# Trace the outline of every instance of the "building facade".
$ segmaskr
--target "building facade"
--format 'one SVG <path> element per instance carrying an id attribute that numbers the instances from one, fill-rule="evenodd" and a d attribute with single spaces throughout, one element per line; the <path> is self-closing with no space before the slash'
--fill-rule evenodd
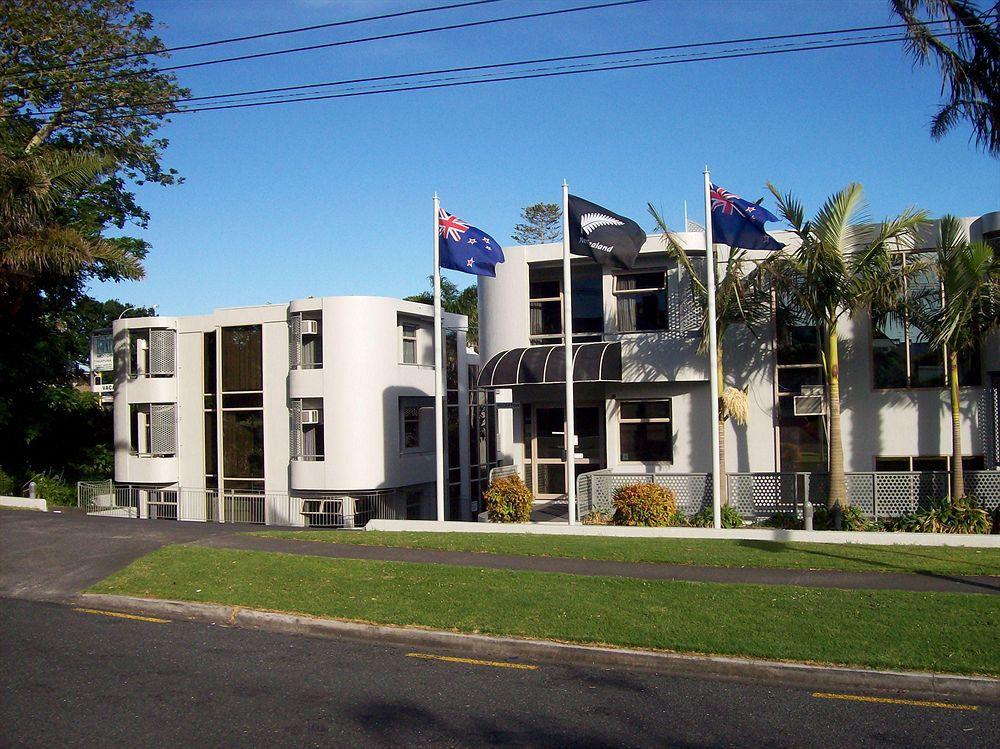
<path id="1" fill-rule="evenodd" d="M 632 271 L 614 271 L 581 257 L 572 260 L 573 339 L 578 345 L 574 358 L 577 475 L 601 469 L 635 473 L 707 473 L 711 471 L 711 401 L 707 355 L 699 351 L 702 317 L 685 270 L 667 256 L 661 235 L 649 236 Z M 563 454 L 564 392 L 561 244 L 504 247 L 506 262 L 497 266 L 497 277 L 479 280 L 481 387 L 491 389 L 500 404 L 498 442 L 502 458 L 517 467 L 538 500 L 564 498 L 566 480 Z M 868 320 L 864 315 L 840 323 L 842 424 L 846 471 L 947 471 L 950 465 L 951 421 L 943 355 L 931 348 L 912 325 Z M 750 413 L 746 425 L 726 422 L 724 471 L 775 473 L 826 471 L 827 463 L 824 381 L 819 331 L 773 299 L 769 325 L 754 331 L 733 326 L 723 339 L 725 382 L 747 391 Z M 1000 384 L 1000 340 L 995 336 L 964 362 L 961 378 L 962 438 L 967 469 L 998 468 L 997 389 Z M 999 212 L 963 220 L 972 239 L 1000 244 Z M 675 235 L 703 271 L 705 259 L 703 232 L 688 232 Z M 912 252 L 933 249 L 930 238 Z M 791 236 L 776 231 L 778 241 L 791 242 Z"/>
<path id="2" fill-rule="evenodd" d="M 355 516 L 423 519 L 435 517 L 435 461 L 433 335 L 433 309 L 427 305 L 379 297 L 324 297 L 250 307 L 219 309 L 206 316 L 129 318 L 114 323 L 115 379 L 114 404 L 116 505 L 133 505 L 136 515 L 194 520 L 240 520 L 285 525 L 349 525 Z M 469 398 L 469 383 L 475 381 L 477 356 L 466 348 L 466 317 L 443 313 L 446 338 L 448 519 L 469 519 L 477 512 L 481 478 L 488 469 L 477 397 Z"/>

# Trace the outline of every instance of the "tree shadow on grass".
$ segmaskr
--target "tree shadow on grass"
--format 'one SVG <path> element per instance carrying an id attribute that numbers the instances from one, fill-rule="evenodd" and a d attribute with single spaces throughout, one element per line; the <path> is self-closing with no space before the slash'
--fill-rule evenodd
<path id="1" fill-rule="evenodd" d="M 805 548 L 798 546 L 792 547 L 788 542 L 745 539 L 736 541 L 737 546 L 773 553 L 792 551 L 808 555 L 855 562 L 890 571 L 949 581 L 958 585 L 984 589 L 994 592 L 1000 592 L 1000 579 L 995 583 L 971 577 L 983 578 L 989 576 L 958 576 L 918 569 L 900 564 L 862 558 L 846 553 L 837 553 L 829 549 Z M 905 556 L 942 561 L 941 557 L 931 554 L 900 550 L 893 548 L 894 553 Z M 848 574 L 866 574 L 862 571 L 837 569 L 824 569 L 823 572 L 842 572 Z M 830 545 L 834 549 L 846 552 L 847 547 Z"/>

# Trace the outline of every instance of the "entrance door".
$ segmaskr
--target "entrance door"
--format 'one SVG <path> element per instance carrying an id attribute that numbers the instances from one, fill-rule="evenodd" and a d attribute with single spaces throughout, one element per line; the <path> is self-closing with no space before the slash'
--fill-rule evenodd
<path id="1" fill-rule="evenodd" d="M 565 498 L 566 488 L 565 478 L 566 467 L 563 455 L 565 425 L 564 420 L 565 408 L 561 406 L 546 406 L 526 405 L 524 409 L 525 469 L 526 480 L 536 500 L 543 501 Z M 578 439 L 577 453 L 584 457 L 576 457 L 575 468 L 577 475 L 604 467 L 604 456 L 603 407 L 596 405 L 581 405 L 574 408 L 575 428 Z"/>

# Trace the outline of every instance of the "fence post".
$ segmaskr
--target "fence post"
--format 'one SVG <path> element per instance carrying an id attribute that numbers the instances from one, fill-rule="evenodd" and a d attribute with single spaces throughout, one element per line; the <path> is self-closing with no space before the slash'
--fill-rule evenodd
<path id="1" fill-rule="evenodd" d="M 355 518 L 356 506 L 354 497 L 346 495 L 342 497 L 342 511 L 345 528 L 355 528 Z"/>
<path id="2" fill-rule="evenodd" d="M 37 486 L 35 481 L 31 481 L 28 485 L 28 497 L 34 499 L 36 495 L 36 486 Z"/>
<path id="3" fill-rule="evenodd" d="M 218 523 L 225 523 L 225 503 L 224 498 L 225 490 L 220 488 L 217 492 L 218 510 Z"/>

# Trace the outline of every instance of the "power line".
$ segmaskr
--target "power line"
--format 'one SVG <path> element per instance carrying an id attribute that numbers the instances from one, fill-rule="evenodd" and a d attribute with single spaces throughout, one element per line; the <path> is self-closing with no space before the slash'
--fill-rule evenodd
<path id="1" fill-rule="evenodd" d="M 615 0 L 608 2 L 501 17 L 385 34 L 359 38 L 249 54 L 170 66 L 141 70 L 123 71 L 107 75 L 81 79 L 69 82 L 81 84 L 152 73 L 161 73 L 227 63 L 258 59 L 315 50 L 332 48 L 368 42 L 402 38 L 432 33 L 485 26 L 499 23 L 623 6 L 649 2 L 651 0 Z"/>
<path id="2" fill-rule="evenodd" d="M 507 0 L 470 0 L 460 3 L 423 8 L 314 25 L 207 41 L 165 48 L 154 54 L 171 53 L 228 44 L 345 26 L 435 12 L 496 3 Z M 73 68 L 87 67 L 104 63 L 144 56 L 148 53 L 137 52 L 53 66 L 26 69 L 21 73 L 45 72 Z"/>
<path id="3" fill-rule="evenodd" d="M 549 72 L 535 72 L 484 79 L 466 80 L 453 82 L 429 83 L 371 90 L 355 91 L 261 102 L 238 103 L 162 110 L 152 113 L 160 116 L 257 107 L 394 93 L 427 90 L 512 81 L 558 77 L 591 73 L 733 59 L 874 45 L 907 41 L 905 36 L 898 37 L 831 43 L 816 42 L 811 46 L 736 52 L 702 56 L 688 56 L 677 59 L 621 63 L 613 61 L 592 68 Z M 952 36 L 961 32 L 954 32 L 939 35 Z"/>
<path id="4" fill-rule="evenodd" d="M 331 81 L 182 98 L 175 100 L 174 104 L 186 102 L 215 100 L 316 89 L 344 85 L 414 78 L 426 76 L 488 70 L 529 65 L 542 64 L 676 50 L 794 39 L 807 39 L 821 37 L 839 37 L 843 40 L 842 35 L 870 31 L 887 31 L 905 28 L 905 24 L 886 25 L 844 28 L 821 31 L 796 33 L 677 44 L 613 51 L 530 59 L 472 66 L 468 66 Z M 117 107 L 95 107 L 90 109 L 65 110 L 64 114 L 103 112 Z M 43 115 L 53 114 L 54 110 L 41 110 L 36 114 Z M 833 42 L 837 39 L 829 39 L 821 41 Z M 855 39 L 877 38 L 873 36 Z"/>

